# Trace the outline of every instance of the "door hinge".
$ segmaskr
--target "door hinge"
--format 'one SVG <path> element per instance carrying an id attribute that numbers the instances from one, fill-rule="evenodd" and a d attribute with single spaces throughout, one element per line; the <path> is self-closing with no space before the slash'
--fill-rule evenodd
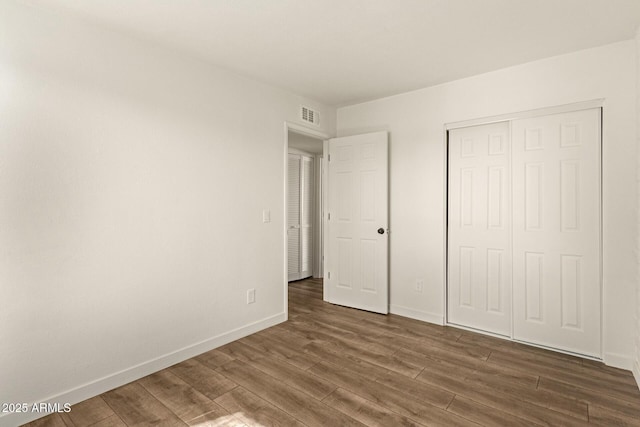
<path id="1" fill-rule="evenodd" d="M 332 273 L 328 272 L 328 277 L 329 281 L 331 278 L 331 274 Z"/>
<path id="2" fill-rule="evenodd" d="M 332 155 L 328 154 L 328 162 L 332 161 L 331 160 L 331 156 Z"/>
<path id="3" fill-rule="evenodd" d="M 330 212 L 326 215 L 328 215 L 328 220 L 330 220 L 331 216 L 330 217 Z"/>

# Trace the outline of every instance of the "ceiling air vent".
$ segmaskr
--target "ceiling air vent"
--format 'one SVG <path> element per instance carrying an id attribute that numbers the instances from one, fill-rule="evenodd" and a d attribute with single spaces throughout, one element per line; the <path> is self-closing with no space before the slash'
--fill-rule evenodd
<path id="1" fill-rule="evenodd" d="M 319 124 L 319 112 L 316 111 L 309 108 L 305 106 L 301 106 L 300 111 L 302 121 L 318 126 Z"/>

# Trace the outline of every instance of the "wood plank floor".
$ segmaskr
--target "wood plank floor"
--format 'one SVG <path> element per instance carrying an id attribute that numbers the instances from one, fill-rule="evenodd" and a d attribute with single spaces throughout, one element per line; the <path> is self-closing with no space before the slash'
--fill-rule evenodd
<path id="1" fill-rule="evenodd" d="M 447 327 L 441 327 L 393 315 L 384 316 L 323 303 L 321 280 L 310 279 L 289 284 L 289 321 L 219 348 L 73 406 L 71 413 L 50 415 L 28 425 L 69 427 L 98 426 L 188 425 L 193 426 L 450 426 L 576 426 L 581 425 L 640 426 L 640 393 L 630 372 L 607 367 L 599 363 Z"/>

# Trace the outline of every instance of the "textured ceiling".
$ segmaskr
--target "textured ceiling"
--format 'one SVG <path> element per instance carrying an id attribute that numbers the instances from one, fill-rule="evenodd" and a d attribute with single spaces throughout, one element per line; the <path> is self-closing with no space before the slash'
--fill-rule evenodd
<path id="1" fill-rule="evenodd" d="M 538 59 L 633 38 L 640 23 L 640 0 L 162 0 L 23 0 L 30 4 L 64 13 L 75 14 L 104 26 L 191 53 L 211 63 L 331 105 L 343 105 L 395 94 Z"/>

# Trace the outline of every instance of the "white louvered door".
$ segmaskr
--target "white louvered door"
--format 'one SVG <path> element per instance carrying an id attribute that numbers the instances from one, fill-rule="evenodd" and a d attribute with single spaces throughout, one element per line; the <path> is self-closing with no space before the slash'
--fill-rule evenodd
<path id="1" fill-rule="evenodd" d="M 298 280 L 300 275 L 300 212 L 300 193 L 301 189 L 300 182 L 300 178 L 301 164 L 299 155 L 289 154 L 288 161 L 288 201 L 287 205 L 288 209 L 288 225 L 287 229 L 288 245 L 288 281 Z"/>
<path id="2" fill-rule="evenodd" d="M 509 336 L 511 331 L 511 274 L 510 219 L 509 122 L 451 130 L 449 134 L 449 186 L 450 190 L 449 205 L 448 246 L 449 257 L 448 274 L 449 279 L 448 294 L 448 319 L 451 323 Z"/>
<path id="3" fill-rule="evenodd" d="M 288 154 L 288 225 L 287 229 L 288 239 L 288 280 L 293 281 L 312 276 L 313 258 L 313 240 L 314 178 L 314 161 L 312 157 L 298 154 Z"/>

